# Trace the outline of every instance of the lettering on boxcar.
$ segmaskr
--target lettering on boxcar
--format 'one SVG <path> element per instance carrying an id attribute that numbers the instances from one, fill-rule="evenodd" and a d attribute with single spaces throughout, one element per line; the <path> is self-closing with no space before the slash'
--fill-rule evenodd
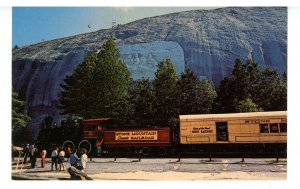
<path id="1" fill-rule="evenodd" d="M 270 120 L 245 120 L 245 123 L 253 123 L 251 124 L 255 123 L 259 124 L 262 123 L 270 123 Z"/>
<path id="2" fill-rule="evenodd" d="M 156 140 L 158 139 L 158 135 L 157 131 L 135 131 L 131 132 L 115 132 L 115 140 L 118 141 L 122 141 L 139 140 Z"/>
<path id="3" fill-rule="evenodd" d="M 192 129 L 192 133 L 213 133 L 213 130 L 209 127 L 193 127 Z"/>

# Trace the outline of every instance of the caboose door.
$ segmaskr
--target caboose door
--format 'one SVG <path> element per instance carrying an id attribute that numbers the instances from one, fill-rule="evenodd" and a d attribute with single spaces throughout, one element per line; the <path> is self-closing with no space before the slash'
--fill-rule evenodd
<path id="1" fill-rule="evenodd" d="M 216 133 L 217 141 L 228 141 L 228 133 L 227 122 L 216 122 Z"/>

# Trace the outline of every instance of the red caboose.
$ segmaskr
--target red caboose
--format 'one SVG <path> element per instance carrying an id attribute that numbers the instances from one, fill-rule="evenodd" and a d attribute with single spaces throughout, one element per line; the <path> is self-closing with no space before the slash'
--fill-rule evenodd
<path id="1" fill-rule="evenodd" d="M 127 155 L 136 153 L 140 152 L 144 155 L 155 154 L 166 155 L 172 143 L 172 130 L 168 127 L 162 127 L 140 128 L 130 128 L 114 129 L 110 128 L 112 120 L 109 118 L 97 118 L 95 119 L 89 119 L 83 121 L 84 129 L 84 141 L 87 142 L 89 141 L 91 148 L 95 143 L 97 139 L 103 139 L 103 151 L 110 153 L 116 153 L 120 154 L 122 153 Z"/>

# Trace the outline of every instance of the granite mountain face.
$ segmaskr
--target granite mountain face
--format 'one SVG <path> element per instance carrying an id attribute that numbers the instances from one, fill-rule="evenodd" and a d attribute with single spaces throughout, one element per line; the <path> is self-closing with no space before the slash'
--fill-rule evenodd
<path id="1" fill-rule="evenodd" d="M 72 74 L 72 70 L 84 59 L 89 52 L 97 51 L 109 36 L 113 36 L 121 52 L 121 58 L 126 62 L 134 80 L 143 77 L 153 78 L 157 65 L 162 59 L 171 58 L 179 75 L 186 68 L 191 68 L 200 79 L 206 78 L 210 79 L 217 85 L 225 76 L 230 75 L 235 58 L 249 59 L 253 58 L 262 67 L 270 66 L 276 69 L 279 73 L 283 73 L 287 67 L 287 8 L 281 7 L 250 7 L 236 8 L 223 8 L 211 10 L 198 10 L 175 13 L 143 19 L 108 29 L 47 41 L 13 50 L 12 74 L 13 85 L 16 90 L 25 101 L 26 105 L 25 109 L 32 118 L 29 128 L 33 131 L 33 135 L 37 135 L 36 126 L 42 121 L 45 116 L 50 115 L 58 121 L 62 118 L 56 106 L 58 99 L 58 94 L 61 90 L 60 85 L 66 76 Z"/>

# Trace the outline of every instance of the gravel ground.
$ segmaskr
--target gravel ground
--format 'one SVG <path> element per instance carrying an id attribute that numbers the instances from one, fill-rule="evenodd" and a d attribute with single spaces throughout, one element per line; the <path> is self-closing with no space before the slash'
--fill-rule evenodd
<path id="1" fill-rule="evenodd" d="M 177 159 L 143 159 L 139 161 L 135 159 L 120 158 L 115 160 L 110 158 L 95 158 L 89 162 L 86 170 L 86 174 L 95 180 L 222 180 L 226 179 L 243 180 L 285 180 L 287 177 L 287 163 L 286 159 L 282 159 L 278 162 L 275 162 L 275 159 L 245 159 L 245 162 L 241 162 L 241 159 L 213 159 L 210 161 L 207 159 L 181 159 L 180 163 Z M 29 169 L 29 164 L 23 165 L 19 165 L 17 169 L 15 163 L 13 163 L 12 170 L 12 179 L 17 180 L 68 180 L 70 177 L 67 171 L 51 171 L 50 159 L 47 159 L 45 168 L 40 168 L 40 161 L 37 162 L 37 167 L 33 169 Z M 65 162 L 66 169 L 70 166 L 68 162 Z"/>

